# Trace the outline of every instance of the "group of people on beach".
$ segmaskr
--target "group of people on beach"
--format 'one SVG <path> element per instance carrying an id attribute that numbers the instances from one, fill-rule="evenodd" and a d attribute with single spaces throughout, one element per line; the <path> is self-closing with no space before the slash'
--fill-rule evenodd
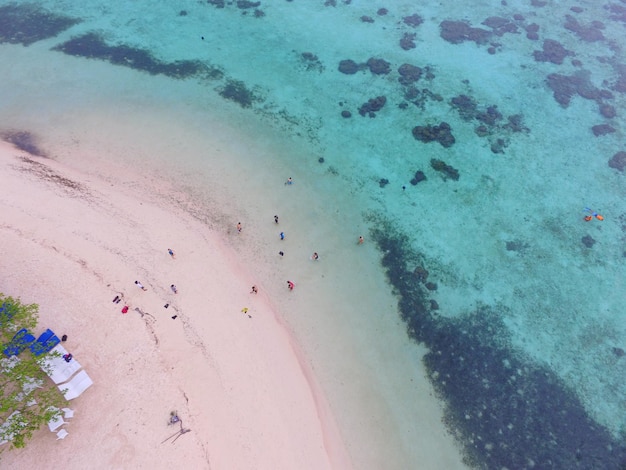
<path id="1" fill-rule="evenodd" d="M 287 280 L 287 286 L 290 291 L 293 291 L 295 287 L 295 283 L 291 280 Z M 314 252 L 311 256 L 311 260 L 316 261 L 320 259 L 318 252 Z M 290 176 L 285 182 L 285 186 L 289 186 L 293 185 L 293 180 Z M 239 221 L 236 226 L 238 234 L 242 234 L 242 225 Z M 282 230 L 279 234 L 280 241 L 284 241 L 286 237 L 284 232 Z M 255 285 L 253 285 L 250 293 L 257 294 L 258 292 L 258 287 Z M 364 236 L 359 236 L 358 241 L 359 246 L 364 243 Z M 279 216 L 274 214 L 274 222 L 277 226 L 279 223 Z M 278 253 L 281 257 L 284 256 L 284 251 L 280 250 Z"/>
<path id="2" fill-rule="evenodd" d="M 295 287 L 295 283 L 291 280 L 286 280 L 288 291 L 293 291 Z M 137 287 L 144 291 L 148 290 L 139 280 L 133 281 Z M 171 248 L 167 248 L 167 253 L 172 259 L 176 259 L 176 254 Z M 241 222 L 237 222 L 236 227 L 237 233 L 241 234 L 243 230 L 243 226 Z M 314 261 L 319 261 L 320 259 L 318 252 L 313 252 L 310 259 Z M 174 294 L 178 294 L 178 289 L 175 284 L 171 284 L 170 289 Z M 252 294 L 258 294 L 259 290 L 257 286 L 253 285 L 250 292 Z M 293 180 L 290 176 L 285 183 L 285 186 L 293 186 Z M 286 237 L 284 231 L 280 231 L 279 236 L 280 240 L 284 241 Z M 118 303 L 122 300 L 123 294 L 121 294 L 113 300 L 114 303 Z M 360 245 L 364 243 L 364 237 L 359 235 L 357 243 Z M 279 216 L 275 214 L 273 218 L 275 224 L 279 225 Z M 127 313 L 129 309 L 129 305 L 125 305 L 122 310 L 122 313 Z M 282 250 L 277 253 L 282 257 L 285 253 Z M 163 308 L 168 308 L 170 304 L 166 303 Z M 178 315 L 174 315 L 170 318 L 176 319 Z M 246 308 L 244 313 L 248 313 Z"/>
<path id="3" fill-rule="evenodd" d="M 124 296 L 122 292 L 113 298 L 113 303 L 119 304 L 122 300 Z M 135 280 L 134 284 L 143 291 L 147 291 L 148 290 L 139 280 Z M 175 252 L 171 248 L 167 248 L 167 252 L 172 259 L 176 259 Z M 178 289 L 175 284 L 171 284 L 170 288 L 174 294 L 178 294 Z M 121 311 L 125 315 L 129 310 L 129 305 L 124 305 Z M 163 308 L 168 308 L 170 304 L 166 303 Z M 178 315 L 174 315 L 170 318 L 176 319 Z M 134 310 L 140 311 L 138 308 Z M 143 317 L 144 312 L 141 312 Z"/>

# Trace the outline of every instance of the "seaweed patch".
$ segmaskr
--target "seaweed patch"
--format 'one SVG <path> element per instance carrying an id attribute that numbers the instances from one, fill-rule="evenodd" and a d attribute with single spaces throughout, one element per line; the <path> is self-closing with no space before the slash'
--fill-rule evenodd
<path id="1" fill-rule="evenodd" d="M 241 81 L 230 79 L 228 79 L 225 85 L 218 90 L 219 93 L 222 97 L 237 103 L 244 108 L 250 108 L 255 101 L 260 101 L 260 98 L 256 97 L 252 91 L 246 87 L 245 83 Z"/>
<path id="2" fill-rule="evenodd" d="M 171 62 L 164 62 L 154 57 L 150 51 L 125 45 L 108 45 L 100 35 L 92 32 L 74 38 L 53 48 L 53 50 L 59 51 L 72 56 L 103 60 L 113 64 L 127 67 L 154 75 L 161 74 L 172 78 L 181 79 L 202 75 L 209 78 L 215 73 L 211 68 L 199 61 L 183 60 Z"/>
<path id="3" fill-rule="evenodd" d="M 536 363 L 513 347 L 501 317 L 506 313 L 506 306 L 481 305 L 456 318 L 447 318 L 438 313 L 439 305 L 430 299 L 426 279 L 437 275 L 437 266 L 423 254 L 412 250 L 407 236 L 397 232 L 394 225 L 381 216 L 371 215 L 372 228 L 371 235 L 382 254 L 382 264 L 398 301 L 400 315 L 406 324 L 409 337 L 430 349 L 423 360 L 436 393 L 444 403 L 444 421 L 448 429 L 462 445 L 465 463 L 475 468 L 557 468 L 580 469 L 603 468 L 620 469 L 626 464 L 626 447 L 590 418 L 577 397 L 552 371 Z"/>
<path id="4" fill-rule="evenodd" d="M 49 12 L 33 4 L 12 4 L 0 7 L 0 43 L 22 44 L 26 46 L 42 40 L 56 36 L 82 20 Z"/>
<path id="5" fill-rule="evenodd" d="M 7 142 L 11 143 L 17 148 L 30 154 L 36 156 L 47 157 L 47 153 L 38 146 L 36 137 L 31 133 L 27 131 L 9 130 L 0 133 L 0 137 Z"/>

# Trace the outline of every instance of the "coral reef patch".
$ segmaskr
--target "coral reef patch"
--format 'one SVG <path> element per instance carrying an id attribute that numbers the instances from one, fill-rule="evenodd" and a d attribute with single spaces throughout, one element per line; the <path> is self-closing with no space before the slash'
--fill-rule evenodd
<path id="1" fill-rule="evenodd" d="M 624 172 L 626 168 L 626 151 L 620 151 L 612 156 L 608 163 L 608 166 L 621 172 Z"/>
<path id="2" fill-rule="evenodd" d="M 467 21 L 459 21 L 445 20 L 440 23 L 440 35 L 444 40 L 453 44 L 459 44 L 466 41 L 472 41 L 478 44 L 483 44 L 487 43 L 493 33 L 484 29 L 472 27 Z"/>
<path id="3" fill-rule="evenodd" d="M 378 96 L 370 99 L 359 108 L 359 115 L 364 116 L 375 117 L 375 113 L 381 110 L 385 105 L 387 100 L 385 96 Z"/>
<path id="4" fill-rule="evenodd" d="M 616 131 L 613 127 L 607 124 L 602 124 L 600 125 L 596 125 L 592 127 L 592 131 L 593 133 L 596 137 L 608 134 L 613 133 Z"/>
<path id="5" fill-rule="evenodd" d="M 565 57 L 572 54 L 572 53 L 563 47 L 558 41 L 551 39 L 546 39 L 543 43 L 543 47 L 542 51 L 536 50 L 533 53 L 535 60 L 539 62 L 550 62 L 558 65 L 562 64 Z"/>
<path id="6" fill-rule="evenodd" d="M 443 161 L 438 159 L 431 159 L 430 164 L 433 169 L 441 174 L 444 180 L 451 179 L 455 181 L 459 180 L 459 174 L 458 170 L 447 164 Z"/>
<path id="7" fill-rule="evenodd" d="M 443 147 L 448 148 L 455 144 L 455 139 L 452 133 L 450 125 L 446 122 L 442 122 L 438 125 L 417 126 L 413 128 L 412 133 L 415 139 L 425 143 L 433 142 L 435 141 L 440 143 Z"/>

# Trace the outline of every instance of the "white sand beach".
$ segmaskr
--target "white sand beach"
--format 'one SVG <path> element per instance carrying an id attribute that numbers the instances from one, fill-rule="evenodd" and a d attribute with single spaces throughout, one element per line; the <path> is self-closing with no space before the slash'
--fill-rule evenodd
<path id="1" fill-rule="evenodd" d="M 50 158 L 34 157 L 3 142 L 0 151 L 0 178 L 4 187 L 0 197 L 2 207 L 0 292 L 40 306 L 40 329 L 51 328 L 59 335 L 68 334 L 65 346 L 92 377 L 94 385 L 69 405 L 77 412 L 66 428 L 71 435 L 61 442 L 45 428 L 39 431 L 25 449 L 2 453 L 2 462 L 9 467 L 43 465 L 51 459 L 64 468 L 163 468 L 182 462 L 193 468 L 234 469 L 378 468 L 387 461 L 387 468 L 462 468 L 459 455 L 441 422 L 440 409 L 426 380 L 414 380 L 421 370 L 396 368 L 384 373 L 385 356 L 419 356 L 419 348 L 385 345 L 385 338 L 402 330 L 401 323 L 380 318 L 380 344 L 369 345 L 368 333 L 357 333 L 351 338 L 336 337 L 332 349 L 307 358 L 282 316 L 292 310 L 311 316 L 320 309 L 348 308 L 329 299 L 317 299 L 298 282 L 296 291 L 278 299 L 278 289 L 258 282 L 262 266 L 254 266 L 243 248 L 239 254 L 220 232 L 208 227 L 158 194 L 170 194 L 167 182 L 111 166 L 109 175 L 124 174 L 118 181 L 79 172 Z M 167 441 L 179 428 L 167 424 L 171 411 L 176 411 L 190 432 Z M 345 292 L 343 303 L 359 306 L 360 288 Z M 381 279 L 362 278 L 360 286 L 373 290 Z M 327 282 L 346 276 L 347 261 Z M 317 292 L 324 287 L 324 280 L 306 279 Z M 338 319 L 338 333 L 344 331 L 352 316 Z M 335 354 L 340 355 L 332 366 L 318 362 Z M 409 391 L 417 390 L 422 398 L 417 404 Z M 121 304 L 111 302 L 118 293 L 124 296 Z M 133 281 L 139 280 L 148 290 L 140 290 Z M 259 294 L 249 293 L 254 284 L 259 285 Z M 227 231 L 241 239 L 233 225 Z M 312 345 L 305 331 L 299 334 Z M 378 374 L 367 374 L 374 366 Z M 169 288 L 175 283 L 177 295 Z"/>
<path id="2" fill-rule="evenodd" d="M 327 405 L 304 359 L 270 306 L 266 293 L 250 294 L 251 281 L 217 236 L 186 215 L 158 205 L 134 189 L 132 194 L 101 181 L 87 180 L 50 160 L 32 157 L 3 143 L 0 155 L 3 215 L 1 228 L 2 264 L 0 290 L 25 302 L 40 304 L 40 326 L 69 336 L 65 345 L 93 379 L 94 385 L 69 405 L 77 412 L 66 428 L 71 435 L 61 442 L 46 428 L 37 433 L 25 449 L 2 453 L 4 468 L 23 468 L 48 464 L 52 456 L 56 466 L 67 468 L 165 468 L 185 462 L 189 468 L 350 468 L 350 463 Z M 176 411 L 189 433 L 163 443 L 179 428 L 168 425 L 170 411 Z M 121 304 L 111 301 L 119 292 L 125 295 Z M 134 285 L 137 279 L 148 289 L 144 292 Z M 167 248 L 175 250 L 175 260 L 169 256 Z M 130 307 L 127 314 L 120 313 L 124 304 Z M 170 290 L 173 282 L 178 288 L 178 295 Z"/>

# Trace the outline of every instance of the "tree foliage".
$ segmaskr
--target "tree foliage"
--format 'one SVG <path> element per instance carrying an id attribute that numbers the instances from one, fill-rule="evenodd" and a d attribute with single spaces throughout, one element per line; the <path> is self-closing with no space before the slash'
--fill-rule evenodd
<path id="1" fill-rule="evenodd" d="M 18 448 L 24 447 L 35 431 L 52 419 L 60 415 L 59 408 L 64 404 L 64 399 L 57 387 L 48 379 L 43 360 L 44 356 L 36 357 L 32 354 L 30 348 L 26 348 L 16 356 L 7 356 L 4 351 L 7 346 L 15 344 L 14 335 L 24 328 L 34 334 L 38 319 L 38 304 L 23 305 L 20 300 L 0 294 L 0 443 L 7 441 L 10 446 Z"/>

